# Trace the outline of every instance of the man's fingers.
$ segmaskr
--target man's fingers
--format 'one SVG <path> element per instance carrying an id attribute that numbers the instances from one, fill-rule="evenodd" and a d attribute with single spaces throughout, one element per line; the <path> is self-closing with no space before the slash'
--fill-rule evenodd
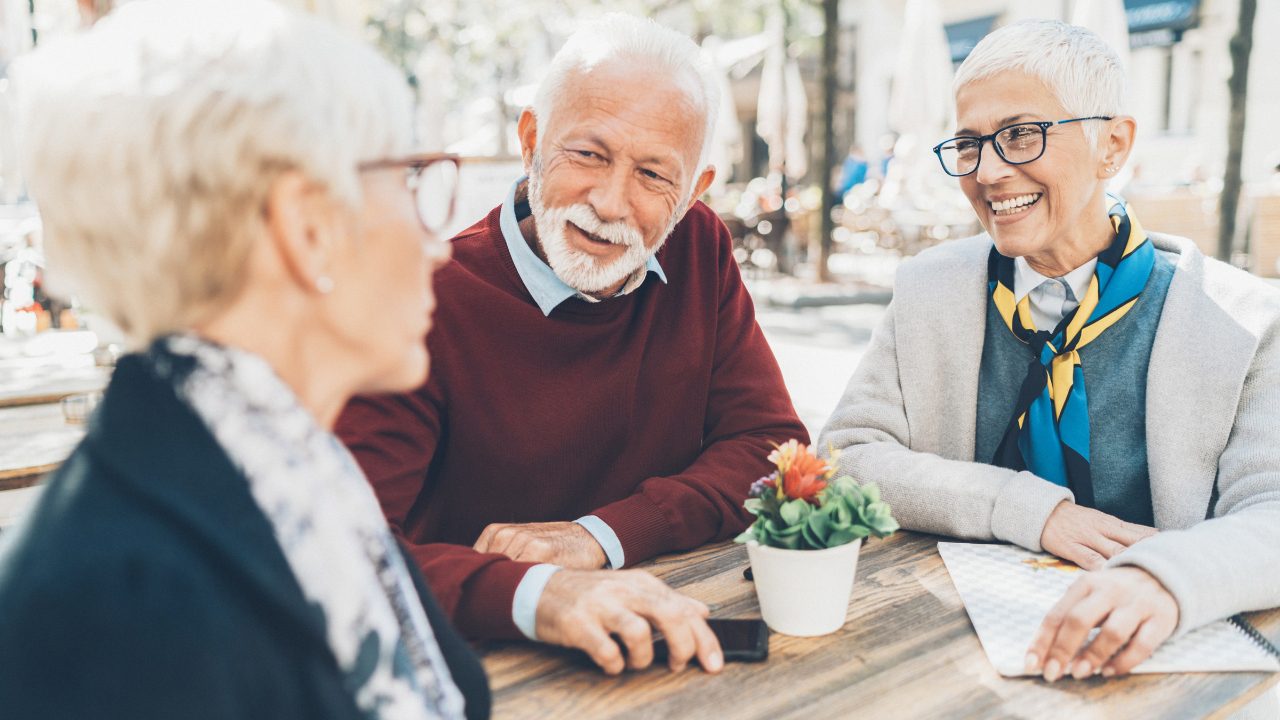
<path id="1" fill-rule="evenodd" d="M 550 544 L 541 538 L 531 537 L 522 533 L 512 541 L 508 548 L 508 555 L 514 560 L 530 562 L 553 562 L 555 553 L 551 549 Z"/>
<path id="2" fill-rule="evenodd" d="M 1103 674 L 1107 676 L 1126 674 L 1149 657 L 1152 653 L 1172 632 L 1174 625 L 1157 618 L 1150 618 L 1142 624 L 1129 642 L 1113 659 L 1109 664 L 1104 666 Z"/>
<path id="3" fill-rule="evenodd" d="M 497 530 L 506 526 L 499 524 L 491 524 L 486 526 L 473 546 L 476 551 L 483 553 L 491 552 L 490 548 L 491 546 L 494 534 Z"/>
<path id="4" fill-rule="evenodd" d="M 627 666 L 633 669 L 644 669 L 652 663 L 653 657 L 652 632 L 649 623 L 639 616 L 628 612 L 621 612 L 616 616 L 610 619 L 607 625 L 621 640 L 627 649 Z"/>
<path id="5" fill-rule="evenodd" d="M 605 633 L 600 625 L 593 623 L 584 623 L 578 627 L 568 644 L 577 647 L 586 652 L 597 665 L 610 675 L 617 675 L 625 669 L 626 662 L 617 643 Z"/>
<path id="6" fill-rule="evenodd" d="M 723 654 L 718 640 L 705 621 L 700 617 L 691 623 L 691 627 L 696 644 L 696 654 L 703 669 L 707 672 L 713 674 L 720 672 L 723 668 L 724 663 Z"/>
<path id="7" fill-rule="evenodd" d="M 1073 665 L 1071 673 L 1076 679 L 1083 679 L 1101 670 L 1111 659 L 1132 637 L 1142 621 L 1143 617 L 1129 607 L 1118 609 L 1111 613 L 1101 627 L 1099 632 Z"/>
<path id="8" fill-rule="evenodd" d="M 668 647 L 668 665 L 672 671 L 678 672 L 683 670 L 691 658 L 695 656 L 698 647 L 691 622 L 674 621 L 670 618 L 664 617 L 657 620 L 658 629 L 662 632 Z"/>

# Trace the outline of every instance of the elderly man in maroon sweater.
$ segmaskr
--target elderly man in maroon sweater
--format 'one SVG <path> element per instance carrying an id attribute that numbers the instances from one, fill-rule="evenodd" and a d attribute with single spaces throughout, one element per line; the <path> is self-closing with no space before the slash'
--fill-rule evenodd
<path id="1" fill-rule="evenodd" d="M 408 395 L 359 399 L 346 410 L 338 429 L 373 483 L 393 528 L 406 542 L 447 612 L 466 633 L 480 637 L 529 638 L 583 649 L 608 672 L 621 672 L 625 661 L 613 633 L 627 648 L 626 665 L 643 668 L 652 661 L 651 624 L 666 636 L 673 670 L 695 657 L 711 672 L 721 666 L 720 649 L 704 620 L 708 609 L 641 571 L 616 571 L 656 555 L 729 539 L 749 523 L 742 504 L 751 483 L 766 472 L 769 446 L 794 437 L 807 441 L 732 256 L 730 235 L 714 213 L 696 200 L 715 177 L 706 153 L 719 100 L 714 78 L 690 39 L 648 21 L 615 14 L 581 29 L 555 57 L 533 108 L 524 110 L 518 127 L 528 178 L 516 182 L 504 203 L 453 241 L 454 261 L 438 273 L 435 329 L 428 342 L 433 365 L 428 384 Z"/>

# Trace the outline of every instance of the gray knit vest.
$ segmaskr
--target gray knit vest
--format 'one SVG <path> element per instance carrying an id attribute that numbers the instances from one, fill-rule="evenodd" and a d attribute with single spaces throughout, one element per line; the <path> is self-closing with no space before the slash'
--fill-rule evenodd
<path id="1" fill-rule="evenodd" d="M 1157 250 L 1152 273 L 1137 303 L 1123 318 L 1079 352 L 1087 393 L 1090 424 L 1090 467 L 1097 509 L 1129 522 L 1154 525 L 1145 436 L 1147 368 L 1164 301 L 1175 269 L 1177 255 Z M 1031 347 L 1020 342 L 1008 329 L 989 297 L 979 383 L 975 460 L 990 463 L 1011 418 L 1018 391 L 1035 354 Z"/>

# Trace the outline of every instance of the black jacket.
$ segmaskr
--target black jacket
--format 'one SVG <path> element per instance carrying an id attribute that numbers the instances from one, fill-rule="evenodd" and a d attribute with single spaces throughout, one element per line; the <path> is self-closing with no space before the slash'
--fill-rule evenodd
<path id="1" fill-rule="evenodd" d="M 307 602 L 246 482 L 197 416 L 179 400 L 169 383 L 153 375 L 147 357 L 123 357 L 83 443 L 50 481 L 29 517 L 0 537 L 0 717 L 10 720 L 178 718 L 188 720 L 256 718 L 314 720 L 361 717 L 328 645 L 320 613 Z M 411 562 L 407 561 L 450 670 L 466 697 L 468 718 L 489 717 L 490 697 L 484 670 L 465 642 L 452 630 Z"/>

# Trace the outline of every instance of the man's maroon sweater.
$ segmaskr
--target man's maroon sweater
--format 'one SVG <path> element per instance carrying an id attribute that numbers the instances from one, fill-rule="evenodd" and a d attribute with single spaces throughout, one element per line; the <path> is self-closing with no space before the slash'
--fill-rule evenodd
<path id="1" fill-rule="evenodd" d="M 392 527 L 407 544 L 446 611 L 464 632 L 474 637 L 522 637 L 512 619 L 513 595 L 530 564 L 470 549 L 487 524 L 565 521 L 594 513 L 619 537 L 628 566 L 658 554 L 731 538 L 751 520 L 742 505 L 750 484 L 771 469 L 765 459 L 771 444 L 808 436 L 795 412 L 734 261 L 728 231 L 710 208 L 696 202 L 658 254 L 668 285 L 651 275 L 635 292 L 595 304 L 571 297 L 544 317 L 518 276 L 499 226 L 500 207 L 453 240 L 454 259 L 436 275 L 437 310 L 428 342 L 432 367 L 427 385 L 408 394 L 355 399 L 339 420 L 338 431 L 368 475 Z"/>

